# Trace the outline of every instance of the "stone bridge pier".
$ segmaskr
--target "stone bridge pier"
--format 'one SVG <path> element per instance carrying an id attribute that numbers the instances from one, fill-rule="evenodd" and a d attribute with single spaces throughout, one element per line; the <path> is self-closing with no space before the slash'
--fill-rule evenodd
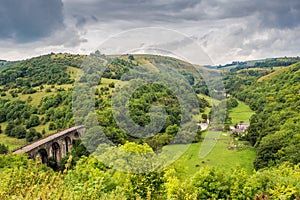
<path id="1" fill-rule="evenodd" d="M 85 130 L 85 126 L 76 126 L 54 134 L 39 140 L 35 142 L 20 148 L 17 150 L 13 152 L 17 154 L 26 153 L 30 158 L 42 160 L 40 161 L 45 164 L 49 164 L 49 158 L 50 158 L 54 159 L 58 164 L 64 156 L 66 156 L 67 153 L 71 151 L 73 147 L 73 143 L 75 140 L 79 140 L 84 134 Z"/>

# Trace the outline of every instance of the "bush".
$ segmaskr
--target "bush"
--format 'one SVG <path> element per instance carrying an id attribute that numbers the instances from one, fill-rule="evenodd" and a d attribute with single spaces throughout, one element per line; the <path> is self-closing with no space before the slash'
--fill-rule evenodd
<path id="1" fill-rule="evenodd" d="M 12 131 L 15 126 L 15 124 L 11 121 L 9 121 L 7 127 L 6 125 L 5 134 L 7 134 L 5 135 L 12 136 Z"/>
<path id="2" fill-rule="evenodd" d="M 0 154 L 7 154 L 9 151 L 8 146 L 4 145 L 5 144 L 0 144 Z"/>
<path id="3" fill-rule="evenodd" d="M 113 82 L 112 81 L 109 85 L 110 88 L 115 88 L 115 83 Z"/>
<path id="4" fill-rule="evenodd" d="M 49 130 L 51 131 L 52 130 L 56 130 L 56 124 L 51 122 L 49 125 Z"/>
<path id="5" fill-rule="evenodd" d="M 28 88 L 24 89 L 22 93 L 25 94 L 33 94 L 37 92 L 35 89 L 31 88 Z"/>

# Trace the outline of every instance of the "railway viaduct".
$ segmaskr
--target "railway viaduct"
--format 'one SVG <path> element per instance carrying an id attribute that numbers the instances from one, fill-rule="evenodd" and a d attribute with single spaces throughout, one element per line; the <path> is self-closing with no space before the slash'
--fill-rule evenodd
<path id="1" fill-rule="evenodd" d="M 35 142 L 22 147 L 14 151 L 13 153 L 18 154 L 26 153 L 30 158 L 36 159 L 40 159 L 42 163 L 47 164 L 49 164 L 49 158 L 52 157 L 58 164 L 64 156 L 72 149 L 74 140 L 77 140 L 84 135 L 85 130 L 85 126 L 76 126 L 56 133 L 41 139 Z"/>

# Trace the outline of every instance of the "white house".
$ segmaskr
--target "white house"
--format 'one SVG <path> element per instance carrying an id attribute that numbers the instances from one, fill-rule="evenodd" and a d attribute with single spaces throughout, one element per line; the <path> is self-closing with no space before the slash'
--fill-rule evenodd
<path id="1" fill-rule="evenodd" d="M 245 132 L 249 127 L 250 125 L 250 123 L 246 122 L 239 122 L 237 125 L 237 129 L 242 130 Z"/>
<path id="2" fill-rule="evenodd" d="M 209 125 L 209 120 L 205 121 L 207 122 L 201 122 L 196 124 L 201 127 L 201 131 L 207 130 L 207 129 Z"/>

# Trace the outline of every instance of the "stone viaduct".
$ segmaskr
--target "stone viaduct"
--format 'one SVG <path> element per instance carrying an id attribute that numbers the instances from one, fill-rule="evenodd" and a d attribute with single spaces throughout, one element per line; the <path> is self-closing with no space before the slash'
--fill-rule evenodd
<path id="1" fill-rule="evenodd" d="M 76 140 L 80 139 L 83 135 L 85 131 L 85 127 L 83 126 L 76 126 L 56 133 L 48 136 L 37 141 L 33 143 L 29 144 L 14 151 L 13 153 L 18 154 L 26 153 L 30 158 L 36 159 L 40 159 L 42 163 L 47 164 L 49 164 L 49 158 L 52 157 L 58 164 L 64 156 L 72 149 L 73 145 L 73 141 Z"/>

